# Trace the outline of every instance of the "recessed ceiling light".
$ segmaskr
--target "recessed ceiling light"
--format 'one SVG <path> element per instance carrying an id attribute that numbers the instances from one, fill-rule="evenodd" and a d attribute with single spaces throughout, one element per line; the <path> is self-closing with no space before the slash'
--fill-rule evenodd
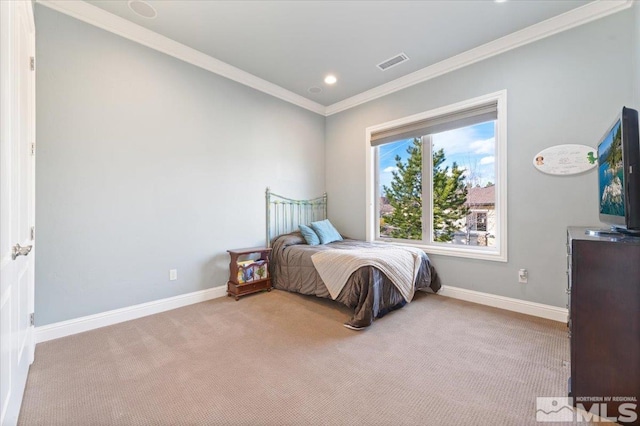
<path id="1" fill-rule="evenodd" d="M 322 88 L 316 86 L 312 86 L 307 89 L 308 92 L 312 94 L 318 94 L 322 92 Z"/>
<path id="2" fill-rule="evenodd" d="M 327 75 L 324 80 L 325 83 L 331 85 L 336 83 L 337 82 L 337 78 L 333 75 Z"/>
<path id="3" fill-rule="evenodd" d="M 152 19 L 156 17 L 157 13 L 153 6 L 147 2 L 142 0 L 128 0 L 128 6 L 132 11 L 138 15 L 148 19 Z"/>
<path id="4" fill-rule="evenodd" d="M 493 0 L 497 3 L 504 3 L 508 0 Z"/>

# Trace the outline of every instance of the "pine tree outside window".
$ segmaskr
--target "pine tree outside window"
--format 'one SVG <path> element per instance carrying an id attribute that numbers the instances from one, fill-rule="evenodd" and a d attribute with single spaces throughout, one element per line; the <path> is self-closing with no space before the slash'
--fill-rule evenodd
<path id="1" fill-rule="evenodd" d="M 372 127 L 367 129 L 367 239 L 423 247 L 426 252 L 492 260 L 506 261 L 506 91 L 497 93 Z"/>

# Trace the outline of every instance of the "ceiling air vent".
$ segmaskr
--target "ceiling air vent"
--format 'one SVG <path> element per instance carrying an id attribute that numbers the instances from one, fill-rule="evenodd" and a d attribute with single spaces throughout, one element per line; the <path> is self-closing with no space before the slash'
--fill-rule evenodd
<path id="1" fill-rule="evenodd" d="M 405 53 L 401 53 L 389 59 L 388 59 L 377 65 L 377 66 L 380 70 L 384 71 L 395 66 L 400 64 L 410 59 L 408 57 Z"/>

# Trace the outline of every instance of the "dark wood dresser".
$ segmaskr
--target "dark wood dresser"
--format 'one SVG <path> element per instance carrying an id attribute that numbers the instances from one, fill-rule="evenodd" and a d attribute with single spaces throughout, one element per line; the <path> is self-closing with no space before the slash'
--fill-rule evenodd
<path id="1" fill-rule="evenodd" d="M 567 236 L 568 262 L 569 328 L 571 359 L 571 376 L 569 384 L 569 396 L 573 397 L 574 402 L 589 410 L 593 403 L 601 404 L 597 409 L 605 408 L 601 405 L 606 403 L 606 414 L 600 412 L 600 416 L 618 417 L 620 405 L 626 403 L 622 408 L 628 411 L 629 403 L 635 403 L 635 413 L 639 415 L 638 402 L 640 398 L 640 238 L 616 236 L 589 236 L 586 232 L 587 228 L 570 227 Z M 633 421 L 627 416 L 631 420 L 619 422 L 625 424 L 640 424 L 637 418 Z"/>

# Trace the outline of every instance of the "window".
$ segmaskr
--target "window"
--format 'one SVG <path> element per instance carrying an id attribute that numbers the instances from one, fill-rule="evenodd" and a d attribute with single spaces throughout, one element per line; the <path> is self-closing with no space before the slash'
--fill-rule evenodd
<path id="1" fill-rule="evenodd" d="M 487 232 L 487 213 L 489 212 L 475 212 L 471 214 L 476 216 L 474 218 L 472 215 L 472 219 L 471 223 L 475 225 L 475 229 L 471 229 L 476 231 Z M 495 208 L 495 205 L 492 206 Z"/>
<path id="2" fill-rule="evenodd" d="M 427 252 L 502 261 L 506 261 L 506 91 L 496 93 L 376 126 L 367 129 L 367 239 L 419 246 L 425 248 Z"/>

